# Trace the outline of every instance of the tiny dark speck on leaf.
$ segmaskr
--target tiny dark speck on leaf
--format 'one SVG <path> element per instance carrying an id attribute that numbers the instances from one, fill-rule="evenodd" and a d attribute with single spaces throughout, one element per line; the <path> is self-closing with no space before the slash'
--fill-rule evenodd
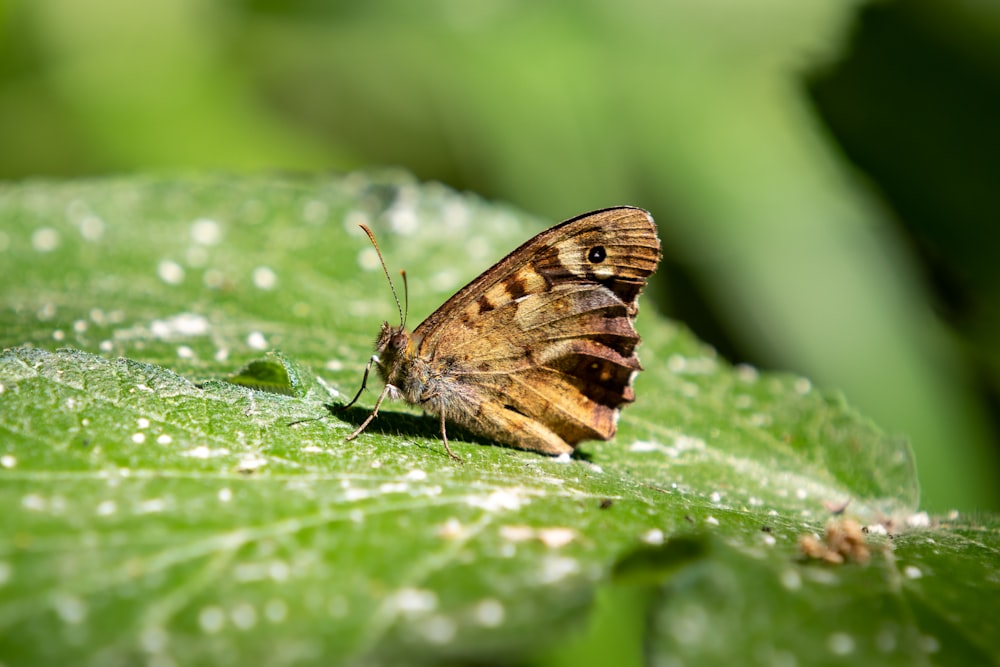
<path id="1" fill-rule="evenodd" d="M 607 498 L 600 500 L 600 509 L 608 509 L 614 504 L 614 500 Z"/>

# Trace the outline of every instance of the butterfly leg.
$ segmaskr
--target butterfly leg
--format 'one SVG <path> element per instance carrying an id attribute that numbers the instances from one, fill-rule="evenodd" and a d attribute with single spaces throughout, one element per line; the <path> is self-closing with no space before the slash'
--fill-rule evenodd
<path id="1" fill-rule="evenodd" d="M 372 411 L 369 415 L 360 425 L 357 429 L 344 439 L 348 441 L 355 439 L 371 422 L 377 415 L 381 404 L 391 390 L 396 389 L 391 385 L 387 383 L 380 394 Z M 365 376 L 367 378 L 367 371 Z"/>
<path id="2" fill-rule="evenodd" d="M 377 355 L 373 355 L 368 362 L 365 369 L 361 385 L 358 391 L 351 401 L 339 408 L 341 410 L 345 410 L 355 404 L 366 387 L 371 368 L 374 363 L 377 363 L 378 359 Z"/>
<path id="3" fill-rule="evenodd" d="M 442 438 L 445 449 L 450 458 L 462 464 L 463 460 L 457 455 L 453 453 L 449 446 L 446 433 L 446 420 L 444 411 L 442 410 L 440 414 L 440 421 Z"/>

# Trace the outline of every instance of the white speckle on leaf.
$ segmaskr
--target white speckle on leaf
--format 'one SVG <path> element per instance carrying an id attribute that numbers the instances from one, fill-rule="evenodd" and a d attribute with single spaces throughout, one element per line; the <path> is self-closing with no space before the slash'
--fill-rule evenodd
<path id="1" fill-rule="evenodd" d="M 165 650 L 168 644 L 169 636 L 165 629 L 159 626 L 149 626 L 142 630 L 139 638 L 139 642 L 143 650 L 148 653 L 153 654 L 159 653 Z"/>
<path id="2" fill-rule="evenodd" d="M 364 210 L 352 210 L 345 215 L 343 219 L 344 228 L 349 234 L 356 235 L 361 235 L 364 233 L 360 231 L 360 225 L 370 226 L 370 216 Z"/>
<path id="3" fill-rule="evenodd" d="M 162 434 L 157 437 L 156 442 L 161 445 L 166 445 L 172 443 L 172 437 L 167 434 Z"/>
<path id="4" fill-rule="evenodd" d="M 427 589 L 409 588 L 402 588 L 393 595 L 386 601 L 392 614 L 401 614 L 407 616 L 412 616 L 424 614 L 431 612 L 437 608 L 438 600 L 435 592 Z"/>
<path id="5" fill-rule="evenodd" d="M 44 497 L 36 493 L 32 493 L 22 497 L 21 504 L 24 509 L 35 511 L 44 511 L 48 505 Z"/>
<path id="6" fill-rule="evenodd" d="M 268 569 L 269 578 L 276 582 L 283 582 L 288 580 L 290 573 L 290 568 L 287 562 L 280 560 L 274 560 L 269 564 Z"/>
<path id="7" fill-rule="evenodd" d="M 415 469 L 410 471 L 405 475 L 405 479 L 412 481 L 423 481 L 427 479 L 427 473 L 424 471 L 419 469 Z"/>
<path id="8" fill-rule="evenodd" d="M 447 291 L 453 291 L 458 285 L 460 277 L 454 270 L 449 268 L 437 272 L 430 277 L 430 285 L 433 290 L 442 292 Z"/>
<path id="9" fill-rule="evenodd" d="M 150 420 L 143 417 L 136 419 L 138 428 L 142 429 L 149 428 L 150 424 Z"/>
<path id="10" fill-rule="evenodd" d="M 506 613 L 503 604 L 499 601 L 493 598 L 486 598 L 477 603 L 473 610 L 473 617 L 478 624 L 484 627 L 492 628 L 497 627 L 503 623 Z"/>
<path id="11" fill-rule="evenodd" d="M 247 602 L 243 602 L 236 605 L 230 612 L 230 618 L 234 626 L 241 630 L 250 630 L 256 625 L 257 619 L 257 614 L 255 608 Z"/>
<path id="12" fill-rule="evenodd" d="M 719 521 L 713 516 L 708 516 L 705 520 L 705 522 L 711 525 L 715 525 L 715 526 L 719 525 Z"/>
<path id="13" fill-rule="evenodd" d="M 243 472 L 249 472 L 254 471 L 267 464 L 267 459 L 264 458 L 254 453 L 245 453 L 241 458 L 237 465 L 237 470 Z"/>
<path id="14" fill-rule="evenodd" d="M 538 577 L 539 582 L 543 584 L 551 584 L 559 581 L 580 571 L 580 567 L 579 562 L 575 559 L 562 556 L 547 556 L 542 561 Z"/>
<path id="15" fill-rule="evenodd" d="M 181 455 L 187 457 L 205 459 L 226 456 L 230 453 L 228 449 L 222 448 L 210 448 L 205 445 L 200 445 L 191 449 L 181 452 Z"/>
<path id="16" fill-rule="evenodd" d="M 905 522 L 908 527 L 913 528 L 925 528 L 931 525 L 930 517 L 926 511 L 921 511 L 907 516 Z"/>
<path id="17" fill-rule="evenodd" d="M 329 212 L 329 208 L 327 204 L 321 200 L 311 199 L 304 204 L 302 216 L 304 221 L 309 224 L 314 225 L 322 224 L 327 219 Z"/>
<path id="18" fill-rule="evenodd" d="M 232 500 L 233 494 L 230 488 L 226 487 L 219 489 L 217 497 L 220 502 L 227 503 Z"/>
<path id="19" fill-rule="evenodd" d="M 190 231 L 190 236 L 193 241 L 198 244 L 207 246 L 216 245 L 221 241 L 222 235 L 221 225 L 217 221 L 206 218 L 201 218 L 196 220 L 191 224 Z"/>
<path id="20" fill-rule="evenodd" d="M 4 454 L 6 455 L 0 456 L 0 464 L 3 468 L 10 469 L 15 467 L 17 463 L 17 460 L 15 456 L 8 454 Z M 0 385 L 0 393 L 2 393 L 2 385 Z"/>
<path id="21" fill-rule="evenodd" d="M 265 350 L 268 346 L 266 338 L 262 332 L 254 331 L 247 335 L 246 343 L 249 347 L 256 350 Z"/>
<path id="22" fill-rule="evenodd" d="M 58 231 L 49 227 L 42 227 L 34 231 L 31 238 L 31 243 L 34 250 L 45 253 L 50 252 L 56 249 L 60 242 L 60 236 Z"/>
<path id="23" fill-rule="evenodd" d="M 150 326 L 150 333 L 155 337 L 161 339 L 170 339 L 178 337 L 207 335 L 209 328 L 208 320 L 202 315 L 184 312 L 165 319 L 154 319 Z"/>
<path id="24" fill-rule="evenodd" d="M 108 499 L 99 503 L 96 509 L 96 514 L 99 516 L 109 516 L 113 514 L 117 511 L 117 505 L 115 501 Z"/>
<path id="25" fill-rule="evenodd" d="M 436 535 L 445 539 L 456 539 L 462 536 L 465 532 L 459 520 L 454 517 L 450 517 L 436 530 Z"/>
<path id="26" fill-rule="evenodd" d="M 800 487 L 795 490 L 795 497 L 800 500 L 804 500 L 808 497 L 808 493 L 806 489 Z"/>
<path id="27" fill-rule="evenodd" d="M 135 432 L 131 437 L 131 441 L 135 444 L 140 444 L 144 443 L 146 438 L 146 434 L 141 432 Z"/>
<path id="28" fill-rule="evenodd" d="M 84 217 L 79 221 L 78 225 L 81 236 L 86 240 L 91 242 L 99 240 L 103 236 L 105 229 L 105 225 L 102 219 L 92 214 Z"/>
<path id="29" fill-rule="evenodd" d="M 492 512 L 496 512 L 504 510 L 513 511 L 519 510 L 527 501 L 518 489 L 501 489 L 495 491 L 487 496 L 472 496 L 468 497 L 467 502 L 470 506 L 477 507 Z"/>
<path id="30" fill-rule="evenodd" d="M 419 217 L 409 201 L 394 204 L 387 213 L 390 225 L 395 232 L 402 235 L 411 235 L 416 231 L 419 225 Z"/>
<path id="31" fill-rule="evenodd" d="M 88 611 L 86 604 L 83 600 L 73 594 L 60 593 L 55 596 L 53 602 L 53 606 L 56 613 L 62 621 L 69 624 L 76 625 L 81 623 L 86 619 Z"/>
<path id="32" fill-rule="evenodd" d="M 532 527 L 525 525 L 504 525 L 499 528 L 499 534 L 502 539 L 512 542 L 518 542 L 530 540 L 535 537 L 535 532 Z"/>
<path id="33" fill-rule="evenodd" d="M 465 253 L 468 258 L 475 260 L 480 260 L 485 259 L 491 250 L 491 246 L 485 237 L 477 236 L 471 236 L 465 245 Z"/>
<path id="34" fill-rule="evenodd" d="M 844 656 L 853 653 L 855 646 L 855 640 L 849 634 L 842 632 L 835 632 L 828 637 L 827 642 L 827 648 L 833 655 L 840 656 Z"/>
<path id="35" fill-rule="evenodd" d="M 39 306 L 36 312 L 36 317 L 41 321 L 46 321 L 52 319 L 56 313 L 56 308 L 55 304 L 48 302 Z"/>
<path id="36" fill-rule="evenodd" d="M 716 491 L 710 494 L 710 501 L 715 504 L 720 503 L 722 498 L 720 492 Z"/>
<path id="37" fill-rule="evenodd" d="M 357 261 L 360 268 L 366 271 L 373 271 L 381 268 L 378 254 L 373 247 L 366 246 L 359 251 Z"/>
<path id="38" fill-rule="evenodd" d="M 647 544 L 656 546 L 664 543 L 664 539 L 665 537 L 663 531 L 657 528 L 654 528 L 647 531 L 641 535 L 640 539 Z"/>
<path id="39" fill-rule="evenodd" d="M 639 440 L 632 443 L 629 448 L 630 451 L 639 453 L 656 451 L 665 447 L 659 443 L 649 441 Z"/>
<path id="40" fill-rule="evenodd" d="M 451 641 L 455 636 L 457 632 L 457 627 L 455 622 L 451 619 L 442 615 L 435 615 L 425 620 L 420 626 L 422 633 L 427 641 L 436 644 L 445 644 Z"/>
<path id="41" fill-rule="evenodd" d="M 930 654 L 937 653 L 940 649 L 940 643 L 937 638 L 929 635 L 923 635 L 918 640 L 919 649 L 925 653 Z"/>
<path id="42" fill-rule="evenodd" d="M 54 514 L 61 514 L 67 509 L 68 504 L 65 498 L 60 495 L 54 495 L 49 499 L 48 506 L 48 510 Z"/>
<path id="43" fill-rule="evenodd" d="M 562 453 L 552 459 L 553 462 L 560 464 L 567 464 L 572 463 L 573 460 L 571 454 L 567 453 Z"/>
<path id="44" fill-rule="evenodd" d="M 268 621 L 275 624 L 280 623 L 286 620 L 288 613 L 288 607 L 284 600 L 277 598 L 273 598 L 266 603 L 264 610 L 264 614 Z"/>
<path id="45" fill-rule="evenodd" d="M 59 329 L 57 329 L 52 332 L 52 336 L 53 340 L 58 341 L 63 341 L 65 338 L 65 332 Z"/>
<path id="46" fill-rule="evenodd" d="M 182 359 L 194 359 L 196 355 L 193 349 L 186 345 L 181 345 L 177 347 L 177 356 Z"/>
<path id="47" fill-rule="evenodd" d="M 404 482 L 387 482 L 379 485 L 379 492 L 384 494 L 399 493 L 404 493 L 409 490 L 409 486 Z"/>
<path id="48" fill-rule="evenodd" d="M 158 513 L 164 511 L 167 507 L 167 501 L 162 498 L 154 498 L 141 501 L 136 505 L 136 512 L 141 514 L 150 513 Z"/>
<path id="49" fill-rule="evenodd" d="M 355 488 L 347 488 L 344 493 L 344 499 L 349 502 L 353 502 L 371 497 L 371 494 L 367 489 Z"/>
<path id="50" fill-rule="evenodd" d="M 709 615 L 704 606 L 694 601 L 681 603 L 670 612 L 668 630 L 671 636 L 680 644 L 691 646 L 702 644 L 706 638 L 706 634 L 713 630 L 709 619 Z"/>
<path id="51" fill-rule="evenodd" d="M 213 605 L 202 608 L 199 612 L 198 620 L 201 630 L 206 634 L 215 634 L 219 632 L 223 629 L 225 622 L 225 614 L 221 607 Z"/>
<path id="52" fill-rule="evenodd" d="M 276 286 L 277 280 L 277 275 L 270 267 L 264 266 L 260 266 L 253 269 L 252 278 L 254 286 L 262 290 L 271 290 Z"/>
<path id="53" fill-rule="evenodd" d="M 574 529 L 566 527 L 550 527 L 537 530 L 537 538 L 547 547 L 553 549 L 560 548 L 570 543 L 577 537 L 577 533 Z"/>
<path id="54" fill-rule="evenodd" d="M 920 579 L 923 575 L 922 571 L 917 567 L 912 565 L 908 565 L 903 569 L 903 573 L 907 578 L 912 579 Z"/>
<path id="55" fill-rule="evenodd" d="M 801 395 L 805 395 L 809 393 L 812 388 L 812 384 L 810 380 L 806 378 L 798 378 L 794 383 L 794 389 L 797 393 Z"/>
<path id="56" fill-rule="evenodd" d="M 161 260 L 157 267 L 157 274 L 162 281 L 171 285 L 177 285 L 184 281 L 185 274 L 185 270 L 180 264 L 172 260 Z"/>
<path id="57" fill-rule="evenodd" d="M 100 351 L 107 353 L 112 351 L 113 347 L 113 344 L 111 340 L 104 340 L 100 342 L 99 347 Z"/>
<path id="58" fill-rule="evenodd" d="M 79 319 L 74 321 L 73 325 L 73 329 L 75 333 L 80 334 L 85 333 L 89 325 L 87 321 L 83 319 Z"/>

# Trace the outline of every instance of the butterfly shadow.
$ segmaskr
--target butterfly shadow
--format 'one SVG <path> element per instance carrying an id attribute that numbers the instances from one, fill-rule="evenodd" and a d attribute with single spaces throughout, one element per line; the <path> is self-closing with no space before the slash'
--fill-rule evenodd
<path id="1" fill-rule="evenodd" d="M 376 418 L 369 423 L 363 433 L 372 433 L 413 438 L 424 438 L 441 441 L 440 418 L 429 414 L 420 415 L 406 412 L 397 412 L 382 409 Z M 324 406 L 333 417 L 349 423 L 357 428 L 371 413 L 371 409 L 361 406 L 354 406 L 347 408 L 341 405 L 325 404 Z M 447 423 L 447 431 L 449 442 L 458 441 L 483 445 L 503 446 L 495 442 L 472 433 L 452 423 Z"/>
<path id="2" fill-rule="evenodd" d="M 429 414 L 418 415 L 411 413 L 380 410 L 378 415 L 365 429 L 364 433 L 376 433 L 384 435 L 441 440 L 440 419 L 436 416 Z M 447 428 L 449 442 L 461 442 L 496 447 L 518 451 L 517 449 L 476 434 L 456 424 L 449 422 Z M 358 427 L 371 413 L 370 407 L 354 406 L 346 408 L 342 405 L 323 404 L 330 415 Z M 574 459 L 590 461 L 591 455 L 576 449 L 572 455 Z M 442 452 L 444 447 L 439 447 Z"/>

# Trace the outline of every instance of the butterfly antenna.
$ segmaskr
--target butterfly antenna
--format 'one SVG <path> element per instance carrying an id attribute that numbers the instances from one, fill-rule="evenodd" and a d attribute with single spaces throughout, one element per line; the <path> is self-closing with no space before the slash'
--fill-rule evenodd
<path id="1" fill-rule="evenodd" d="M 408 316 L 408 284 L 405 269 L 400 271 L 404 287 L 404 312 L 403 317 L 402 324 L 405 328 L 405 323 Z"/>
<path id="2" fill-rule="evenodd" d="M 401 318 L 401 325 L 405 324 L 405 316 L 389 272 L 383 258 L 372 231 L 365 224 L 360 224 L 361 229 L 364 231 L 370 240 L 377 254 L 385 275 L 389 284 Z M 405 285 L 405 272 L 404 274 L 404 287 Z"/>

